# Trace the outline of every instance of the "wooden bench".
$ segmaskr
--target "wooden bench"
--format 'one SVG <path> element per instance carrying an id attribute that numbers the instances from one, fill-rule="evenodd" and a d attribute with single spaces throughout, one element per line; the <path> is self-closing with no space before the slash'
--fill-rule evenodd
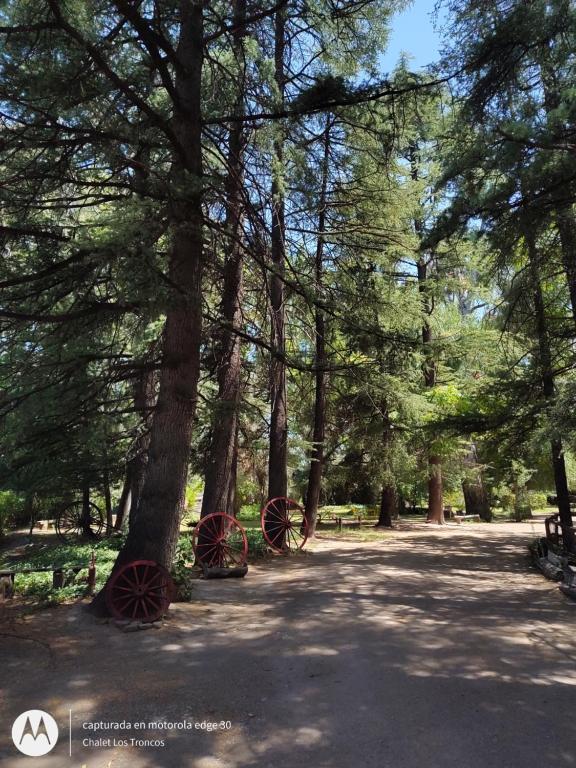
<path id="1" fill-rule="evenodd" d="M 459 525 L 464 521 L 480 522 L 480 515 L 474 515 L 454 514 L 451 519 L 455 520 Z"/>
<path id="2" fill-rule="evenodd" d="M 0 571 L 0 599 L 5 599 L 14 595 L 15 578 L 17 574 L 44 573 L 52 573 L 52 585 L 54 589 L 59 589 L 65 586 L 64 579 L 64 574 L 72 572 L 75 576 L 82 570 L 88 569 L 88 585 L 89 589 L 93 589 L 95 582 L 96 571 L 95 566 L 95 560 L 93 559 L 90 564 L 65 567 L 59 567 L 49 566 L 41 568 L 5 569 Z"/>

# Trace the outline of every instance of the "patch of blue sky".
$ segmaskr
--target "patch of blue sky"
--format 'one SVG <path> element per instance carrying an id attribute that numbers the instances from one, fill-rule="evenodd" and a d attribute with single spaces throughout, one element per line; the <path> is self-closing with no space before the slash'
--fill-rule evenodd
<path id="1" fill-rule="evenodd" d="M 441 8 L 435 15 L 435 7 L 438 0 L 415 0 L 406 9 L 396 14 L 391 18 L 389 43 L 385 52 L 380 58 L 380 66 L 383 73 L 391 73 L 397 65 L 402 55 L 407 55 L 412 69 L 421 69 L 437 62 L 440 58 L 441 38 L 440 28 L 444 19 L 444 14 Z"/>

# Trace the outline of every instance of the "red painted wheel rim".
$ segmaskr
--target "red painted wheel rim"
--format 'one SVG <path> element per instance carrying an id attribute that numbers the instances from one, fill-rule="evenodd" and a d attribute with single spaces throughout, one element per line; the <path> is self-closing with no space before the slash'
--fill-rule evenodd
<path id="1" fill-rule="evenodd" d="M 261 525 L 264 536 L 267 542 L 275 551 L 285 553 L 303 548 L 308 536 L 308 524 L 303 507 L 293 500 L 286 497 L 278 497 L 268 501 L 261 513 Z"/>
<path id="2" fill-rule="evenodd" d="M 225 568 L 240 567 L 246 564 L 248 549 L 248 543 L 245 531 L 235 518 L 222 512 L 217 512 L 203 517 L 193 531 L 193 546 L 196 562 L 207 567 L 218 567 Z"/>
<path id="3" fill-rule="evenodd" d="M 118 619 L 127 619 L 148 622 L 156 621 L 166 613 L 170 604 L 173 591 L 173 583 L 169 573 L 165 568 L 153 561 L 147 560 L 137 560 L 129 563 L 120 568 L 111 578 L 106 591 L 106 601 L 110 614 Z"/>

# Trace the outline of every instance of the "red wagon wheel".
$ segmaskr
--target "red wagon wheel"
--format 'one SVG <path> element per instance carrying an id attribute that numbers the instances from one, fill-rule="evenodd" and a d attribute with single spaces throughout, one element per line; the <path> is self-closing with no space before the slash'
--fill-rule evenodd
<path id="1" fill-rule="evenodd" d="M 220 512 L 216 512 L 208 515 L 200 520 L 193 532 L 193 548 L 197 562 L 208 567 L 221 567 L 225 568 L 242 566 L 246 564 L 248 549 L 248 542 L 244 529 L 233 516 Z"/>
<path id="2" fill-rule="evenodd" d="M 308 522 L 303 508 L 294 500 L 284 497 L 278 497 L 268 501 L 261 513 L 261 525 L 264 536 L 269 545 L 276 551 L 285 553 L 303 548 L 308 536 Z"/>
<path id="3" fill-rule="evenodd" d="M 172 580 L 167 570 L 156 562 L 148 560 L 137 560 L 129 563 L 120 568 L 113 576 L 108 585 L 106 593 L 106 602 L 110 613 L 117 619 L 128 619 L 152 622 L 162 617 L 167 611 L 170 604 L 174 588 Z"/>

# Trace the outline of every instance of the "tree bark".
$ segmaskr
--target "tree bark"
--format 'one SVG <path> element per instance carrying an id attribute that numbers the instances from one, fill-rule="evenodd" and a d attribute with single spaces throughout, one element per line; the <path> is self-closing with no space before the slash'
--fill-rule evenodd
<path id="1" fill-rule="evenodd" d="M 212 426 L 212 440 L 207 463 L 201 517 L 219 511 L 234 514 L 234 508 L 229 505 L 234 496 L 235 475 L 234 470 L 241 389 L 241 370 L 242 366 L 240 338 L 234 329 L 240 327 L 242 321 L 243 249 L 242 238 L 243 216 L 242 188 L 244 176 L 243 167 L 243 155 L 245 143 L 245 135 L 242 122 L 233 123 L 229 137 L 228 165 L 226 197 L 227 201 L 226 226 L 228 237 L 228 256 L 225 263 L 222 309 L 223 327 L 221 338 L 221 353 L 217 374 L 219 389 Z M 234 36 L 234 50 L 237 61 L 241 64 L 243 57 L 242 42 L 245 32 L 243 24 L 246 17 L 246 0 L 235 0 L 233 25 L 236 29 Z M 242 114 L 245 101 L 243 77 L 235 105 L 235 113 Z"/>
<path id="2" fill-rule="evenodd" d="M 428 481 L 428 511 L 427 522 L 440 524 L 444 524 L 443 495 L 443 483 L 441 467 L 441 459 L 435 455 L 431 455 L 429 458 L 430 473 Z"/>
<path id="3" fill-rule="evenodd" d="M 82 519 L 83 533 L 87 538 L 92 536 L 90 525 L 90 483 L 87 475 L 83 478 L 82 489 Z"/>
<path id="4" fill-rule="evenodd" d="M 544 299 L 542 290 L 539 265 L 539 255 L 534 231 L 530 223 L 525 220 L 524 225 L 524 232 L 528 253 L 531 280 L 532 285 L 535 321 L 539 351 L 539 360 L 542 382 L 542 390 L 546 401 L 550 403 L 555 398 L 555 387 L 553 366 Z M 572 551 L 574 547 L 574 535 L 572 529 L 573 523 L 571 511 L 569 490 L 562 441 L 558 435 L 551 440 L 551 455 L 559 516 L 562 527 L 563 543 L 568 551 Z"/>
<path id="5" fill-rule="evenodd" d="M 419 289 L 423 304 L 425 317 L 422 329 L 422 339 L 424 354 L 424 371 L 423 369 L 425 388 L 432 389 L 436 383 L 436 364 L 432 355 L 431 346 L 433 339 L 433 334 L 429 319 L 433 311 L 433 305 L 428 292 L 428 271 L 426 261 L 421 258 L 417 264 L 418 272 Z M 428 507 L 427 522 L 444 525 L 442 468 L 440 457 L 429 449 L 428 458 L 429 475 L 428 480 Z"/>
<path id="6" fill-rule="evenodd" d="M 282 175 L 284 142 L 282 136 L 278 135 L 274 142 L 272 177 L 271 249 L 270 305 L 273 348 L 277 354 L 272 357 L 270 371 L 271 420 L 270 425 L 268 475 L 268 498 L 287 496 L 287 432 L 286 371 L 284 359 L 285 349 L 285 321 L 284 284 L 283 280 L 285 268 L 285 206 Z M 275 43 L 274 57 L 275 63 L 275 80 L 279 95 L 279 108 L 283 109 L 285 85 L 285 61 L 286 7 L 282 6 L 275 14 Z M 275 129 L 280 132 L 284 129 L 280 125 Z"/>
<path id="7" fill-rule="evenodd" d="M 385 482 L 382 488 L 380 508 L 378 521 L 375 527 L 383 527 L 392 528 L 394 519 L 398 517 L 398 497 L 395 484 L 391 482 Z"/>
<path id="8" fill-rule="evenodd" d="M 177 70 L 175 82 L 176 96 L 171 127 L 179 145 L 175 151 L 171 170 L 169 216 L 172 240 L 169 256 L 168 275 L 171 285 L 175 286 L 167 312 L 162 341 L 162 360 L 158 400 L 152 421 L 148 464 L 142 494 L 137 508 L 131 516 L 128 536 L 113 569 L 132 559 L 151 559 L 170 569 L 178 538 L 180 521 L 184 506 L 190 444 L 197 397 L 201 332 L 201 312 L 203 253 L 202 203 L 201 80 L 203 57 L 203 3 L 199 0 L 191 0 L 180 5 L 180 38 L 176 53 L 181 65 Z M 94 602 L 95 609 L 103 609 L 103 598 L 97 595 Z"/>
<path id="9" fill-rule="evenodd" d="M 327 360 L 325 334 L 325 314 L 318 302 L 315 307 L 315 397 L 313 435 L 312 434 L 313 445 L 311 453 L 305 508 L 305 514 L 308 524 L 308 536 L 312 538 L 315 534 L 324 460 L 327 379 L 326 364 Z M 330 155 L 330 140 L 331 118 L 327 115 L 324 133 L 321 187 L 319 198 L 318 229 L 315 262 L 315 291 L 317 300 L 322 297 L 323 285 L 323 269 L 326 222 L 327 191 Z"/>
<path id="10" fill-rule="evenodd" d="M 434 310 L 434 303 L 430 293 L 427 256 L 423 255 L 418 260 L 417 265 L 418 285 L 423 314 L 423 321 L 421 333 L 424 358 L 423 370 L 424 384 L 427 389 L 433 389 L 436 383 L 436 365 L 432 350 L 433 334 L 430 322 L 430 318 Z M 428 454 L 428 509 L 427 522 L 444 525 L 442 474 L 441 458 L 429 449 Z M 409 153 L 412 179 L 417 182 L 419 177 L 418 158 L 418 144 L 412 144 Z M 414 224 L 416 234 L 421 237 L 423 229 L 422 221 L 416 217 Z M 429 259 L 433 259 L 430 254 Z"/>
<path id="11" fill-rule="evenodd" d="M 237 494 L 237 480 L 238 460 L 239 438 L 239 434 L 238 423 L 233 443 L 233 458 L 230 476 L 230 482 L 228 488 L 228 503 L 227 505 L 230 515 L 237 517 L 240 511 L 238 495 Z"/>
<path id="12" fill-rule="evenodd" d="M 105 469 L 103 481 L 104 491 L 107 530 L 112 530 L 113 526 L 113 513 L 111 496 L 110 485 L 109 473 L 108 469 Z"/>

